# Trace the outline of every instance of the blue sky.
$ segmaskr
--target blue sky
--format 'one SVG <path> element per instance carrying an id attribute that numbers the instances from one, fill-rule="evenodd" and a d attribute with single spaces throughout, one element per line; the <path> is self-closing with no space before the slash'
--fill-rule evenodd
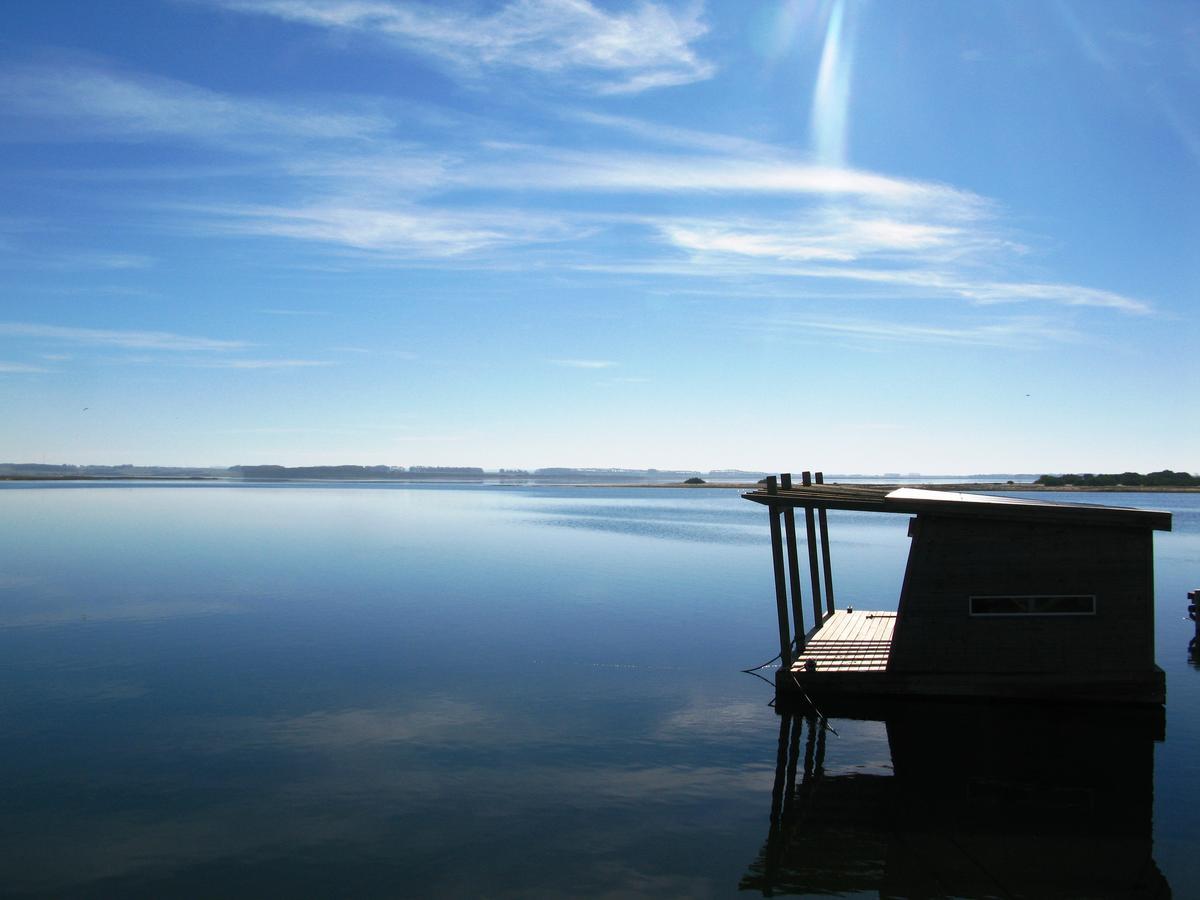
<path id="1" fill-rule="evenodd" d="M 188 0 L 111 4 L 49 0 L 9 7 L 0 44 L 0 461 L 198 465 L 359 463 L 532 467 L 549 465 L 945 472 L 1200 469 L 1196 305 L 1200 268 L 1200 6 L 1187 2 L 637 2 L 571 0 L 411 3 L 394 0 Z"/>

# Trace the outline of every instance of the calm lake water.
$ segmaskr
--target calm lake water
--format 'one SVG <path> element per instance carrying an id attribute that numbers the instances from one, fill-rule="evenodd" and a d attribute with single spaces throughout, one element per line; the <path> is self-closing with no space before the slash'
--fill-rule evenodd
<path id="1" fill-rule="evenodd" d="M 3 561 L 0 576 L 0 892 L 14 896 L 575 896 L 718 897 L 792 891 L 874 896 L 1125 896 L 1200 895 L 1200 671 L 1189 664 L 1185 593 L 1200 586 L 1200 494 L 1071 495 L 1077 499 L 1172 510 L 1175 531 L 1156 535 L 1157 656 L 1169 679 L 1165 727 L 1109 709 L 1086 716 L 930 705 L 883 720 L 792 721 L 771 709 L 772 687 L 741 671 L 778 650 L 765 511 L 725 490 L 314 485 L 87 484 L 0 486 Z M 907 552 L 906 517 L 830 514 L 838 605 L 894 610 Z"/>

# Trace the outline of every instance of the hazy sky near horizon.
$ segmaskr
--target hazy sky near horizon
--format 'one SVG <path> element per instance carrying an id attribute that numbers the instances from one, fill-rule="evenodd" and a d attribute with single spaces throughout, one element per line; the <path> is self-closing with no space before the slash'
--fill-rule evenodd
<path id="1" fill-rule="evenodd" d="M 1200 5 L 1190 2 L 764 0 L 757 2 L 282 0 L 45 1 L 9 5 L 0 39 L 0 461 L 220 465 L 236 463 L 656 467 L 955 472 L 1200 469 L 1196 305 L 1200 271 Z"/>

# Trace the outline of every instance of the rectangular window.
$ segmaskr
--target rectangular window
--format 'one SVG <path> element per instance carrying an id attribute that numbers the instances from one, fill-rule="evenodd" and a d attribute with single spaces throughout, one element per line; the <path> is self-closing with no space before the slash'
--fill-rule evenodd
<path id="1" fill-rule="evenodd" d="M 971 616 L 1075 616 L 1095 614 L 1096 599 L 1094 595 L 1002 595 L 1000 596 L 970 596 L 969 601 L 969 611 Z"/>

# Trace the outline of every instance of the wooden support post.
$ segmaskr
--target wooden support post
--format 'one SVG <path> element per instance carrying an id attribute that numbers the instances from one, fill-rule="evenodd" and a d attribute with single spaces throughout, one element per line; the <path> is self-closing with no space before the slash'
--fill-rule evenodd
<path id="1" fill-rule="evenodd" d="M 803 784 L 810 785 L 816 773 L 815 761 L 818 730 L 818 718 L 814 712 L 809 711 L 805 717 L 807 726 L 807 739 L 805 744 Z"/>
<path id="2" fill-rule="evenodd" d="M 827 511 L 825 507 L 821 505 L 818 509 L 818 522 L 819 526 L 826 606 L 829 614 L 833 614 L 835 607 L 834 593 L 832 579 L 830 551 L 828 533 Z M 815 472 L 815 484 L 824 484 L 822 472 Z"/>
<path id="3" fill-rule="evenodd" d="M 789 713 L 782 713 L 780 717 L 780 726 L 777 753 L 777 761 L 775 777 L 772 793 L 771 826 L 771 835 L 774 836 L 780 830 L 785 794 L 785 790 L 791 729 L 793 716 Z"/>
<path id="4" fill-rule="evenodd" d="M 800 754 L 799 752 L 803 719 L 797 714 L 791 714 L 794 722 L 790 739 L 787 760 L 787 770 L 785 784 L 785 797 L 783 807 L 783 813 L 785 822 L 789 821 L 792 817 L 795 795 L 797 768 Z"/>
<path id="5" fill-rule="evenodd" d="M 792 660 L 791 643 L 789 632 L 787 588 L 784 571 L 782 538 L 778 510 L 769 507 L 769 516 L 776 595 L 780 646 L 780 659 L 785 670 L 790 668 Z"/>
<path id="6" fill-rule="evenodd" d="M 805 508 L 805 520 L 808 550 L 808 557 L 814 614 L 814 627 L 818 626 L 823 623 L 824 617 L 822 609 L 820 576 L 818 566 L 817 536 L 813 510 L 811 506 Z"/>
<path id="7" fill-rule="evenodd" d="M 805 634 L 803 606 L 794 509 L 788 505 L 783 511 L 784 534 L 786 541 L 788 572 L 795 641 L 799 650 L 803 650 Z M 784 473 L 780 475 L 781 487 L 789 491 L 792 487 L 791 473 Z"/>
<path id="8" fill-rule="evenodd" d="M 780 727 L 776 769 L 772 797 L 770 824 L 764 855 L 763 878 L 765 885 L 763 892 L 767 897 L 774 893 L 773 887 L 778 880 L 778 872 L 785 842 L 786 809 L 790 811 L 791 799 L 790 795 L 785 797 L 785 789 L 788 760 L 787 754 L 790 746 L 790 733 L 799 726 L 793 724 L 793 716 L 789 713 L 785 713 L 780 716 Z"/>
<path id="9" fill-rule="evenodd" d="M 826 748 L 826 741 L 827 721 L 824 716 L 818 716 L 817 721 L 818 731 L 816 752 L 814 761 L 816 774 L 821 775 L 824 771 L 824 763 Z"/>
<path id="10" fill-rule="evenodd" d="M 814 628 L 818 627 L 823 623 L 824 617 L 822 610 L 820 577 L 818 567 L 816 535 L 813 507 L 810 505 L 805 507 L 805 519 L 809 561 L 810 581 L 812 586 L 814 617 Z M 812 482 L 811 472 L 805 470 L 802 474 L 802 482 L 804 486 L 811 486 Z"/>

